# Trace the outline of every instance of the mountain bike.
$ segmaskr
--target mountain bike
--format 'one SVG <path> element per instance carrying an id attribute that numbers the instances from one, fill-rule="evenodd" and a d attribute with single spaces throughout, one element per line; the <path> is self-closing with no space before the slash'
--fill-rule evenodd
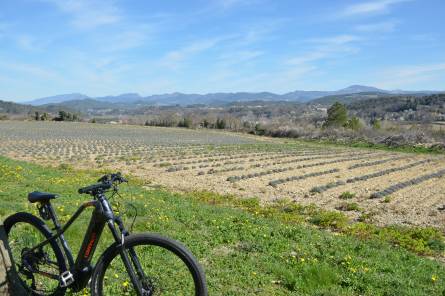
<path id="1" fill-rule="evenodd" d="M 78 189 L 79 194 L 90 194 L 94 199 L 82 204 L 63 226 L 62 226 L 50 201 L 59 196 L 49 193 L 33 192 L 28 195 L 29 202 L 36 203 L 42 219 L 29 213 L 20 212 L 10 216 L 3 222 L 19 283 L 29 295 L 64 295 L 67 289 L 74 291 L 81 291 L 89 285 L 93 296 L 106 295 L 136 295 L 140 296 L 157 295 L 191 295 L 208 296 L 204 272 L 194 256 L 181 243 L 157 234 L 144 233 L 132 234 L 126 229 L 121 217 L 116 214 L 109 200 L 117 194 L 119 185 L 128 181 L 119 173 L 105 175 L 100 178 L 98 183 Z M 75 261 L 72 252 L 64 236 L 65 232 L 81 214 L 88 207 L 93 207 L 91 218 Z M 114 242 L 106 249 L 93 267 L 92 261 L 96 248 L 106 225 L 109 229 Z M 54 227 L 52 232 L 43 220 L 52 220 Z M 111 191 L 109 198 L 104 194 Z"/>

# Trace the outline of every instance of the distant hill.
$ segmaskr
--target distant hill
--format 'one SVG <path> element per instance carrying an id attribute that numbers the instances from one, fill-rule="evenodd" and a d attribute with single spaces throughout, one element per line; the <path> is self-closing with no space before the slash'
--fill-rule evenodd
<path id="1" fill-rule="evenodd" d="M 24 104 L 0 100 L 0 114 L 17 115 L 26 115 L 30 114 L 32 115 L 36 112 L 43 113 L 45 112 L 51 114 L 57 114 L 61 110 L 74 113 L 78 111 L 77 108 L 72 108 L 65 106 L 56 104 L 50 105 L 39 106 L 35 106 L 28 104 Z"/>
<path id="2" fill-rule="evenodd" d="M 382 97 L 370 98 L 362 100 L 350 102 L 348 105 L 348 110 L 354 111 L 363 116 L 371 114 L 378 117 L 382 117 L 389 113 L 418 112 L 416 111 L 427 113 L 440 114 L 445 115 L 445 93 L 437 94 L 422 96 L 416 95 L 393 95 Z"/>
<path id="3" fill-rule="evenodd" d="M 23 103 L 28 104 L 36 106 L 48 104 L 53 103 L 60 103 L 73 100 L 80 100 L 88 98 L 88 96 L 78 93 L 74 93 L 70 94 L 65 94 L 47 97 L 36 99 L 29 101 Z"/>
<path id="4" fill-rule="evenodd" d="M 359 93 L 349 94 L 344 94 L 330 95 L 315 99 L 309 102 L 311 104 L 327 105 L 331 105 L 336 102 L 339 102 L 345 104 L 349 104 L 358 101 L 366 100 L 369 99 L 385 97 L 390 96 L 390 94 L 385 92 L 363 92 Z"/>
<path id="5" fill-rule="evenodd" d="M 42 111 L 42 109 L 31 105 L 15 103 L 13 102 L 4 101 L 0 100 L 0 114 L 13 114 L 11 115 L 20 114 L 26 114 L 37 111 Z"/>
<path id="6" fill-rule="evenodd" d="M 335 91 L 300 91 L 300 90 L 288 93 L 283 95 L 284 98 L 288 100 L 296 100 L 304 102 L 316 100 L 316 99 L 331 96 L 338 96 L 348 94 L 364 93 L 368 92 L 383 93 L 389 93 L 389 91 L 382 90 L 374 87 L 358 85 L 353 85 L 346 88 Z"/>
<path id="7" fill-rule="evenodd" d="M 87 98 L 83 99 L 65 101 L 60 103 L 54 103 L 46 104 L 39 106 L 48 110 L 58 110 L 62 109 L 80 112 L 87 112 L 92 109 L 99 109 L 114 108 L 114 104 L 100 101 L 94 99 Z"/>
<path id="8" fill-rule="evenodd" d="M 401 90 L 395 91 L 382 90 L 371 86 L 355 85 L 335 91 L 309 91 L 299 90 L 283 94 L 277 94 L 269 92 L 246 92 L 195 94 L 187 94 L 178 92 L 165 94 L 160 94 L 148 96 L 142 96 L 136 93 L 128 93 L 115 96 L 91 97 L 78 93 L 60 95 L 32 100 L 27 103 L 36 106 L 48 105 L 57 106 L 64 106 L 78 110 L 116 108 L 131 109 L 141 106 L 166 106 L 179 105 L 183 106 L 200 104 L 207 105 L 222 105 L 234 102 L 263 101 L 285 101 L 303 103 L 309 102 L 319 104 L 328 104 L 334 101 L 339 100 L 346 102 L 357 100 L 366 99 L 370 96 L 377 95 L 379 96 L 393 94 L 427 94 L 438 93 L 433 91 L 410 92 Z"/>
<path id="9" fill-rule="evenodd" d="M 383 101 L 388 98 L 391 98 L 399 96 L 404 97 L 419 97 L 426 96 L 437 93 L 433 92 L 428 92 L 430 91 L 422 92 L 406 92 L 399 94 L 398 92 L 397 94 L 390 92 L 380 92 L 365 92 L 349 94 L 343 94 L 331 95 L 312 100 L 308 104 L 319 105 L 332 105 L 333 103 L 338 102 L 345 104 L 351 104 L 364 101 L 367 102 L 375 102 L 378 98 L 378 100 Z"/>
<path id="10" fill-rule="evenodd" d="M 116 96 L 107 96 L 94 98 L 95 100 L 103 102 L 114 103 L 119 103 L 123 102 L 128 103 L 133 103 L 145 99 L 136 93 L 125 93 L 127 94 L 123 94 Z"/>

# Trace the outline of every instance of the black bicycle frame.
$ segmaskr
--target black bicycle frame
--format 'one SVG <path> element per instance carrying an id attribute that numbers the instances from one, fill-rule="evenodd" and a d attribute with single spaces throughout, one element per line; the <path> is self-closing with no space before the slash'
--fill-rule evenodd
<path id="1" fill-rule="evenodd" d="M 69 264 L 69 270 L 74 277 L 74 281 L 70 288 L 75 291 L 81 290 L 87 286 L 93 270 L 91 263 L 93 256 L 105 225 L 108 225 L 115 241 L 121 247 L 120 254 L 129 275 L 132 283 L 140 296 L 141 294 L 141 285 L 138 280 L 135 272 L 131 263 L 135 265 L 137 274 L 141 277 L 143 274 L 139 261 L 133 249 L 129 249 L 131 261 L 123 245 L 124 238 L 128 233 L 119 217 L 115 217 L 109 202 L 104 194 L 101 193 L 97 195 L 95 200 L 90 201 L 83 203 L 62 228 L 52 207 L 48 202 L 50 210 L 51 218 L 55 225 L 56 234 L 27 251 L 32 252 L 47 244 L 52 240 L 59 239 Z M 90 221 L 80 249 L 75 262 L 74 263 L 72 253 L 63 235 L 63 234 L 81 214 L 87 207 L 94 207 Z M 118 225 L 120 232 L 115 228 L 115 223 Z"/>

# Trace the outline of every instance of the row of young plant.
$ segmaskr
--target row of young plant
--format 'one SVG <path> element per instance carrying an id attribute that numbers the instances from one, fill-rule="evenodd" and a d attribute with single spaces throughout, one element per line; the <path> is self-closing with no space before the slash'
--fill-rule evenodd
<path id="1" fill-rule="evenodd" d="M 341 171 L 337 168 L 336 168 L 328 170 L 319 172 L 316 172 L 310 173 L 303 175 L 295 176 L 291 176 L 286 178 L 270 181 L 268 184 L 269 186 L 276 187 L 281 184 L 288 182 L 303 180 L 308 178 L 320 176 L 335 173 Z"/>
<path id="2" fill-rule="evenodd" d="M 374 161 L 367 162 L 355 164 L 348 167 L 348 169 L 353 169 L 367 167 L 374 166 L 382 164 L 389 162 L 401 160 L 411 157 L 409 156 L 401 156 L 399 157 L 393 157 L 385 159 Z"/>
<path id="3" fill-rule="evenodd" d="M 330 189 L 333 188 L 345 185 L 346 183 L 345 181 L 339 180 L 335 182 L 331 182 L 325 185 L 320 186 L 316 186 L 310 189 L 310 193 L 321 193 Z"/>
<path id="4" fill-rule="evenodd" d="M 371 198 L 380 198 L 391 195 L 392 194 L 407 187 L 416 185 L 434 178 L 441 178 L 445 176 L 445 168 L 434 173 L 424 175 L 405 181 L 392 185 L 380 191 L 376 192 L 371 195 Z"/>
<path id="5" fill-rule="evenodd" d="M 229 145 L 219 145 L 217 146 L 202 146 L 200 150 L 184 151 L 180 150 L 175 153 L 171 153 L 168 157 L 164 156 L 163 159 L 154 159 L 150 162 L 176 161 L 180 161 L 186 159 L 197 158 L 214 157 L 230 155 L 239 154 L 265 153 L 266 152 L 270 153 L 273 152 L 287 152 L 293 149 L 278 149 L 276 146 L 275 149 L 264 149 L 264 147 L 249 146 Z M 290 147 L 296 149 L 302 149 L 304 148 L 298 147 Z"/>
<path id="6" fill-rule="evenodd" d="M 166 156 L 159 158 L 154 158 L 152 162 L 176 161 L 180 161 L 185 159 L 200 158 L 213 157 L 224 156 L 233 154 L 248 153 L 248 149 L 245 149 L 245 147 L 234 146 L 230 146 L 231 150 L 228 150 L 226 146 L 204 146 L 202 150 L 183 151 L 179 151 L 175 153 L 171 153 L 168 157 Z"/>
<path id="7" fill-rule="evenodd" d="M 243 164 L 248 162 L 252 162 L 259 161 L 258 159 L 249 159 L 247 160 L 228 161 L 222 164 L 220 164 L 200 165 L 199 168 L 202 168 L 209 167 L 211 168 L 207 172 L 207 174 L 212 174 L 223 173 L 233 171 L 241 170 L 245 170 L 247 168 L 244 166 L 237 166 L 219 169 L 215 169 L 222 166 L 237 164 Z M 253 164 L 248 167 L 251 168 L 257 168 L 261 166 L 261 164 Z M 260 160 L 265 160 L 274 159 L 278 157 L 266 157 L 268 158 L 263 158 Z M 201 170 L 198 174 L 198 175 L 202 175 L 206 174 L 206 172 L 202 171 Z"/>
<path id="8" fill-rule="evenodd" d="M 180 166 L 170 167 L 165 171 L 168 172 L 176 172 L 184 170 L 187 170 L 200 169 L 212 167 L 207 173 L 211 174 L 224 171 L 224 169 L 220 170 L 215 169 L 213 168 L 222 167 L 231 164 L 236 164 L 245 163 L 245 161 L 239 161 L 237 162 L 229 162 L 216 164 L 210 165 L 212 164 L 201 164 L 198 166 Z M 198 175 L 202 175 L 206 173 L 204 171 L 200 171 L 199 173 L 198 171 Z M 240 167 L 239 166 L 240 170 L 245 169 L 244 167 Z M 237 170 L 233 168 L 232 168 L 232 170 Z"/>
<path id="9" fill-rule="evenodd" d="M 265 156 L 269 156 L 264 159 L 273 159 L 293 156 L 298 155 L 305 155 L 320 154 L 319 150 L 310 150 L 306 148 L 302 148 L 298 149 L 267 152 L 261 152 L 251 153 L 253 152 L 240 151 L 240 153 L 235 153 L 235 151 L 231 151 L 220 155 L 221 159 L 216 158 L 217 155 L 210 154 L 211 156 L 210 158 L 206 159 L 205 158 L 196 160 L 202 162 L 206 162 L 206 160 L 210 161 L 222 161 L 230 159 L 239 158 L 258 157 Z M 194 161 L 189 161 L 185 162 L 181 162 L 173 163 L 170 165 L 185 165 L 194 163 L 198 163 Z"/>
<path id="10" fill-rule="evenodd" d="M 352 183 L 360 181 L 365 181 L 369 179 L 375 178 L 390 174 L 396 172 L 406 170 L 432 161 L 429 159 L 425 159 L 427 160 L 423 160 L 411 163 L 403 166 L 390 168 L 373 173 L 348 179 L 345 181 L 348 183 Z"/>
<path id="11" fill-rule="evenodd" d="M 405 170 L 427 163 L 431 161 L 430 159 L 426 159 L 412 163 L 403 166 L 391 168 L 389 169 L 383 170 L 369 174 L 348 179 L 345 181 L 340 180 L 338 181 L 329 183 L 325 185 L 317 186 L 313 187 L 309 192 L 316 193 L 321 193 L 330 189 L 341 186 L 345 185 L 348 183 L 353 183 L 361 181 L 367 181 L 367 180 L 379 177 L 390 174 L 395 172 L 399 172 Z"/>
<path id="12" fill-rule="evenodd" d="M 295 166 L 281 168 L 271 169 L 265 171 L 257 172 L 239 176 L 229 176 L 226 180 L 230 182 L 235 182 L 247 179 L 259 177 L 294 170 L 313 167 L 339 163 L 358 160 L 362 159 L 369 156 L 361 155 L 357 157 L 345 157 L 329 161 L 325 161 L 314 163 L 306 164 Z M 309 159 L 301 159 L 301 161 L 306 161 Z"/>
<path id="13" fill-rule="evenodd" d="M 341 153 L 331 152 L 333 153 L 329 153 L 315 154 L 310 156 L 312 157 L 298 158 L 297 158 L 289 160 L 283 160 L 271 163 L 257 165 L 256 167 L 263 167 L 261 168 L 268 167 L 283 164 L 287 164 L 296 163 L 304 161 L 316 160 L 321 159 L 329 159 L 348 156 L 346 157 L 353 157 L 359 155 L 366 155 L 363 153 Z"/>
<path id="14" fill-rule="evenodd" d="M 97 158 L 112 159 L 122 156 L 127 156 L 136 155 L 141 158 L 149 158 L 154 156 L 153 152 L 150 147 L 137 146 L 129 144 L 104 145 L 93 142 L 85 144 L 74 143 L 48 143 L 46 141 L 44 145 L 40 144 L 24 143 L 11 145 L 5 144 L 1 145 L 1 150 L 2 154 L 6 154 L 9 152 L 14 152 L 24 156 L 28 155 L 49 158 L 56 156 L 68 158 L 72 157 L 74 155 L 93 156 Z"/>
<path id="15" fill-rule="evenodd" d="M 229 155 L 225 154 L 221 157 L 214 157 L 212 154 L 212 157 L 202 158 L 195 160 L 191 161 L 187 161 L 172 163 L 169 165 L 174 166 L 180 166 L 185 165 L 202 163 L 215 162 L 230 160 L 235 159 L 243 159 L 249 157 L 260 157 L 262 156 L 269 155 L 269 153 L 258 153 L 248 154 L 242 153 L 240 154 L 235 154 Z"/>
<path id="16" fill-rule="evenodd" d="M 213 174 L 222 173 L 232 171 L 240 170 L 244 170 L 246 168 L 242 166 L 233 166 L 235 167 L 231 167 L 219 169 L 213 169 L 213 168 L 207 171 L 207 173 L 203 171 L 198 172 L 198 174 L 196 175 Z"/>
<path id="17" fill-rule="evenodd" d="M 244 154 L 226 157 L 218 158 L 210 158 L 198 160 L 199 161 L 185 162 L 180 164 L 196 164 L 206 162 L 210 162 L 195 166 L 185 166 L 181 165 L 171 166 L 165 171 L 169 172 L 176 172 L 178 171 L 199 168 L 212 168 L 212 174 L 218 172 L 224 172 L 227 170 L 214 170 L 214 169 L 225 165 L 246 163 L 248 162 L 269 161 L 267 160 L 281 159 L 295 156 L 301 154 L 297 152 L 280 152 L 279 155 L 267 153 L 247 154 L 249 155 Z M 237 169 L 232 168 L 226 171 L 233 171 Z M 219 161 L 223 161 L 225 160 L 229 160 L 223 163 L 218 163 Z M 258 158 L 250 158 L 252 157 L 260 157 Z M 293 161 L 288 161 L 289 164 Z M 244 167 L 241 168 L 244 169 Z"/>
<path id="18" fill-rule="evenodd" d="M 191 168 L 193 169 L 196 168 L 220 167 L 228 163 L 229 164 L 233 163 L 234 158 L 235 159 L 245 159 L 247 155 L 241 155 L 237 156 L 218 158 L 207 158 L 202 160 L 187 162 L 185 162 L 180 165 L 173 165 L 169 167 L 166 171 L 169 172 L 174 172 L 184 170 Z M 192 164 L 192 166 L 191 167 L 187 166 L 183 166 L 188 164 Z M 227 160 L 226 162 L 222 163 L 217 163 L 220 161 L 224 161 Z M 244 162 L 246 161 L 239 161 L 236 163 Z M 255 155 L 257 156 L 261 156 L 261 154 L 259 155 Z M 256 156 L 254 155 L 249 155 L 252 156 Z"/>
<path id="19" fill-rule="evenodd" d="M 325 153 L 321 155 L 320 154 L 308 153 L 298 154 L 300 153 L 293 153 L 291 154 L 275 155 L 263 157 L 255 159 L 256 158 L 250 158 L 245 160 L 232 162 L 227 162 L 223 164 L 246 163 L 254 163 L 248 167 L 253 168 L 268 167 L 283 163 L 287 164 L 300 161 L 302 156 L 313 155 L 322 156 L 324 157 L 307 157 L 303 160 L 316 159 L 324 158 Z M 276 159 L 284 159 L 284 160 L 273 162 L 266 162 L 272 160 Z M 213 168 L 220 166 L 217 164 L 209 166 Z"/>

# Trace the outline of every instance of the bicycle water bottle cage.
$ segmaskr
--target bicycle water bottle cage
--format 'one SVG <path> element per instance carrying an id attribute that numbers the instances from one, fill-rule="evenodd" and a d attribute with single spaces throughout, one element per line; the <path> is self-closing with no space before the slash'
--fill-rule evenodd
<path id="1" fill-rule="evenodd" d="M 50 220 L 51 218 L 49 206 L 50 206 L 49 203 L 45 202 L 37 204 L 37 207 L 39 211 L 40 216 L 45 220 Z"/>

